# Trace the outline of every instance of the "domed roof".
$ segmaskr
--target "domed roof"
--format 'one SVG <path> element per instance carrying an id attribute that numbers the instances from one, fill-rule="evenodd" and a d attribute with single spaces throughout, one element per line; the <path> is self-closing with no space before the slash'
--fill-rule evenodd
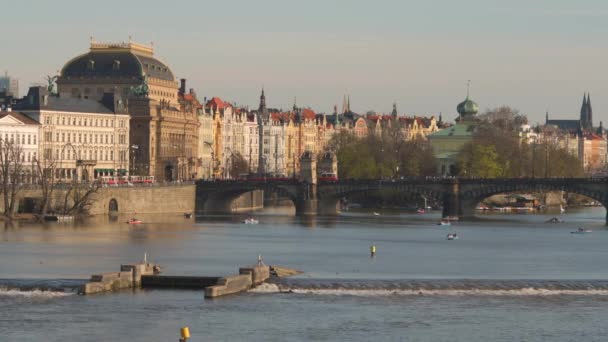
<path id="1" fill-rule="evenodd" d="M 462 102 L 458 104 L 457 109 L 458 113 L 462 116 L 464 117 L 469 116 L 473 116 L 477 114 L 479 109 L 477 103 L 476 103 L 467 96 L 465 100 Z"/>
<path id="2" fill-rule="evenodd" d="M 167 65 L 152 56 L 151 49 L 145 51 L 135 44 L 131 43 L 127 45 L 107 45 L 101 46 L 92 44 L 91 49 L 89 52 L 76 57 L 69 61 L 63 68 L 61 72 L 61 77 L 66 79 L 73 78 L 128 78 L 126 79 L 140 78 L 146 75 L 151 77 L 168 81 L 175 81 L 174 75 Z"/>

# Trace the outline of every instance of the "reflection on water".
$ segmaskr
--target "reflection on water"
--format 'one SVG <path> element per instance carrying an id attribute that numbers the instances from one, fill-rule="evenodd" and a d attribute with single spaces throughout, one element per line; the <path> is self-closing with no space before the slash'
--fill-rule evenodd
<path id="1" fill-rule="evenodd" d="M 260 224 L 248 225 L 240 223 L 247 215 L 199 217 L 187 220 L 183 215 L 137 215 L 144 223 L 140 225 L 125 224 L 129 217 L 94 217 L 81 222 L 36 224 L 18 223 L 1 230 L 0 259 L 0 340 L 11 341 L 123 341 L 176 341 L 180 326 L 189 325 L 194 340 L 251 341 L 305 341 L 309 340 L 388 341 L 407 339 L 419 341 L 543 341 L 604 340 L 605 334 L 603 318 L 608 314 L 608 272 L 603 261 L 608 259 L 608 232 L 604 227 L 605 209 L 585 208 L 561 215 L 565 223 L 545 224 L 552 215 L 506 214 L 480 216 L 472 222 L 458 222 L 449 227 L 436 226 L 441 213 L 419 214 L 396 211 L 381 211 L 379 217 L 364 211 L 352 211 L 336 217 L 296 217 L 277 209 L 254 214 Z M 144 253 L 163 266 L 166 273 L 178 275 L 221 275 L 235 273 L 239 266 L 255 262 L 260 252 L 267 264 L 279 264 L 304 270 L 306 274 L 286 280 L 264 291 L 206 301 L 200 291 L 126 291 L 111 295 L 87 296 L 72 295 L 70 291 L 93 273 L 119 270 L 120 263 L 142 260 Z M 569 232 L 580 226 L 594 231 L 589 234 L 574 236 Z M 462 239 L 447 242 L 445 234 L 456 231 Z M 378 247 L 376 258 L 368 257 L 371 242 Z"/>

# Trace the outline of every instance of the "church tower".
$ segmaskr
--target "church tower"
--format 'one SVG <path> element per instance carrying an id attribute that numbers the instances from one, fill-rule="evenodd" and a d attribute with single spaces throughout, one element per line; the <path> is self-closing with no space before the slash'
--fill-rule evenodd
<path id="1" fill-rule="evenodd" d="M 398 114 L 397 109 L 397 105 L 395 101 L 393 104 L 393 109 L 391 113 L 392 118 L 393 120 L 397 119 Z"/>
<path id="2" fill-rule="evenodd" d="M 580 117 L 580 123 L 583 129 L 586 130 L 593 130 L 592 109 L 590 99 L 590 94 L 586 93 L 588 94 L 584 94 L 583 101 L 581 108 Z"/>

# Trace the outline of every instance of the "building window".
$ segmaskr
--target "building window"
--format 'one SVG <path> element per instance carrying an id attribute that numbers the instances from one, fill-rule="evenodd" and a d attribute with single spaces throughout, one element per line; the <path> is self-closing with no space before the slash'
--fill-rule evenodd
<path id="1" fill-rule="evenodd" d="M 31 135 L 28 134 L 28 140 L 27 138 L 28 144 L 28 145 L 31 144 Z"/>
<path id="2" fill-rule="evenodd" d="M 113 161 L 114 160 L 113 155 L 113 151 L 110 151 L 110 160 Z"/>
<path id="3" fill-rule="evenodd" d="M 84 126 L 87 126 L 87 119 L 84 119 Z"/>

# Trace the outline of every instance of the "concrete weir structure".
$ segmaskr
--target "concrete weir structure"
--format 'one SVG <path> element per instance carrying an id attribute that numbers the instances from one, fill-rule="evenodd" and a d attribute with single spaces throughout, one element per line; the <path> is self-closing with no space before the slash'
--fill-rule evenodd
<path id="1" fill-rule="evenodd" d="M 175 276 L 156 275 L 160 269 L 156 265 L 145 262 L 138 264 L 121 265 L 121 271 L 93 275 L 89 281 L 81 287 L 79 293 L 84 295 L 135 288 L 204 289 L 205 298 L 214 298 L 244 292 L 265 282 L 270 276 L 270 267 L 260 262 L 256 265 L 239 268 L 239 274 L 219 277 Z"/>
<path id="2" fill-rule="evenodd" d="M 157 266 L 149 263 L 141 263 L 139 264 L 133 264 L 121 265 L 121 272 L 116 272 L 104 273 L 92 275 L 89 282 L 86 283 L 80 288 L 79 293 L 85 295 L 105 292 L 116 291 L 121 289 L 136 288 L 141 286 L 141 282 L 142 276 L 154 274 L 157 270 Z"/>

